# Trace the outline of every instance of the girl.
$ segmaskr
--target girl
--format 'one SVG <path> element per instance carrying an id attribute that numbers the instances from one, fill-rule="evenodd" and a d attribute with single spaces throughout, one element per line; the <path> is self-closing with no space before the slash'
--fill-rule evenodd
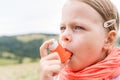
<path id="1" fill-rule="evenodd" d="M 72 55 L 69 60 L 62 64 L 59 57 L 57 53 L 47 55 L 47 49 L 52 42 L 52 40 L 49 40 L 43 43 L 43 44 L 40 48 L 40 53 L 41 57 L 40 64 L 40 80 L 120 80 L 120 49 L 118 48 L 112 47 L 115 42 L 117 34 L 117 32 L 119 28 L 119 18 L 117 10 L 110 1 L 111 0 L 68 0 L 64 6 L 62 12 L 62 18 L 60 28 L 61 31 L 59 41 L 66 50 L 72 53 Z"/>

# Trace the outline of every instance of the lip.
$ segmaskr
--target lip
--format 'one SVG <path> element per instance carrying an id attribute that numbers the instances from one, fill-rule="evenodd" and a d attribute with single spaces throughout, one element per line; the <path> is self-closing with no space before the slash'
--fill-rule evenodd
<path id="1" fill-rule="evenodd" d="M 71 57 L 70 58 L 72 57 L 73 53 L 73 52 L 66 48 L 64 48 L 65 50 L 66 51 L 70 53 L 71 53 Z"/>

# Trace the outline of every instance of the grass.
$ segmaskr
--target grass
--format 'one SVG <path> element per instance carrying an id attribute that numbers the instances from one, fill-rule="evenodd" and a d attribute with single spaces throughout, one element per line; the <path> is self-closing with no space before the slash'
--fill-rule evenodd
<path id="1" fill-rule="evenodd" d="M 53 35 L 48 36 L 44 34 L 32 34 L 30 35 L 21 35 L 16 37 L 17 40 L 24 42 L 28 42 L 34 40 L 40 39 L 47 40 L 53 38 L 58 39 L 58 38 L 57 34 L 55 37 L 55 35 L 51 36 Z"/>
<path id="2" fill-rule="evenodd" d="M 23 35 L 15 37 L 18 38 L 16 39 L 23 42 L 27 42 L 31 41 L 35 39 L 43 39 L 47 37 L 44 35 L 36 34 L 32 34 L 34 35 Z"/>
<path id="3" fill-rule="evenodd" d="M 15 64 L 19 61 L 11 59 L 0 58 L 0 66 L 6 65 L 10 64 L 8 65 Z"/>
<path id="4" fill-rule="evenodd" d="M 39 62 L 35 62 L 37 63 L 28 63 L 20 64 L 10 65 L 4 66 L 0 66 L 0 80 L 39 80 Z"/>

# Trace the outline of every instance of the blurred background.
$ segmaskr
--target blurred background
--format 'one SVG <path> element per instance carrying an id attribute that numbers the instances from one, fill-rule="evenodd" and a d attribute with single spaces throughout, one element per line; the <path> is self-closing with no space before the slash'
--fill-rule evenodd
<path id="1" fill-rule="evenodd" d="M 40 58 L 39 53 L 39 48 L 42 43 L 46 40 L 53 38 L 58 38 L 59 30 L 59 26 L 61 14 L 61 10 L 63 5 L 66 0 L 0 0 L 0 80 L 39 80 L 39 62 Z M 110 0 L 113 2 L 120 12 L 120 0 Z M 117 43 L 116 41 L 116 46 L 119 46 L 120 44 L 120 40 L 119 36 L 120 34 L 119 32 Z"/>

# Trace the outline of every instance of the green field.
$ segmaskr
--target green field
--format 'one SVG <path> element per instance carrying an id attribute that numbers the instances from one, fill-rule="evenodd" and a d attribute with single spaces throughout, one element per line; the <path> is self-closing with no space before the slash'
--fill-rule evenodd
<path id="1" fill-rule="evenodd" d="M 39 80 L 39 61 L 40 57 L 39 48 L 44 41 L 52 38 L 57 39 L 58 36 L 55 34 L 43 34 L 39 33 L 41 34 L 27 34 L 23 35 L 9 36 L 4 36 L 0 37 L 0 80 Z"/>
<path id="2" fill-rule="evenodd" d="M 8 59 L 0 58 L 0 66 L 9 65 L 15 64 L 19 61 L 16 60 L 12 60 Z"/>
<path id="3" fill-rule="evenodd" d="M 0 66 L 0 80 L 39 80 L 39 62 L 35 62 L 37 63 L 29 63 L 19 64 L 9 65 L 7 66 L 8 65 L 4 66 Z"/>

